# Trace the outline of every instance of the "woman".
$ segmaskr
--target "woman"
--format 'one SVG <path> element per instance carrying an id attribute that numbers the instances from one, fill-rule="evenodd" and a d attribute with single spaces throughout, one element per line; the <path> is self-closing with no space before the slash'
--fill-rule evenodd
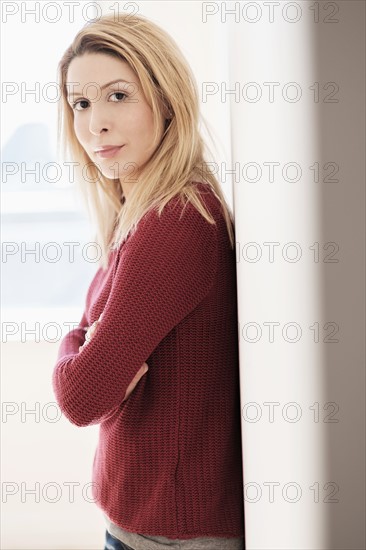
<path id="1" fill-rule="evenodd" d="M 87 205 L 96 222 L 97 238 L 102 251 L 101 264 L 88 289 L 84 313 L 78 327 L 62 339 L 52 379 L 55 395 L 63 414 L 76 426 L 100 425 L 99 440 L 93 463 L 94 499 L 104 514 L 107 528 L 105 549 L 159 550 L 168 547 L 183 549 L 231 550 L 244 548 L 243 491 L 240 418 L 235 245 L 233 218 L 219 185 L 204 160 L 204 145 L 198 129 L 199 107 L 197 88 L 190 69 L 171 36 L 142 16 L 119 16 L 119 21 L 108 15 L 82 28 L 58 65 L 62 95 L 59 136 L 79 166 L 79 180 Z"/>

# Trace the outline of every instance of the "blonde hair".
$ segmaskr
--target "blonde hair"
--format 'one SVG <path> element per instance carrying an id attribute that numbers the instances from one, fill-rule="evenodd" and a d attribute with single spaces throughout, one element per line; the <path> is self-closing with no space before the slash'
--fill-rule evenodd
<path id="1" fill-rule="evenodd" d="M 188 64 L 174 40 L 164 31 L 154 23 L 140 15 L 120 14 L 117 21 L 114 15 L 107 15 L 84 26 L 78 33 L 60 61 L 58 68 L 59 85 L 62 92 L 58 115 L 58 148 L 62 144 L 63 154 L 70 152 L 72 158 L 76 163 L 77 185 L 86 204 L 89 214 L 96 222 L 96 240 L 102 251 L 99 265 L 106 269 L 111 240 L 118 246 L 137 226 L 139 220 L 152 208 L 156 208 L 160 215 L 164 207 L 171 198 L 177 195 L 191 202 L 210 224 L 214 225 L 215 221 L 200 200 L 198 191 L 192 183 L 199 182 L 209 185 L 220 200 L 232 248 L 235 244 L 234 217 L 225 199 L 219 183 L 205 158 L 205 144 L 199 132 L 199 97 L 196 82 Z M 71 61 L 85 53 L 102 53 L 114 56 L 128 63 L 140 80 L 142 90 L 152 110 L 155 129 L 155 140 L 158 135 L 161 118 L 166 112 L 170 115 L 165 124 L 165 129 L 160 143 L 152 156 L 139 173 L 138 184 L 134 186 L 126 202 L 120 180 L 107 178 L 101 174 L 97 165 L 93 163 L 75 136 L 73 121 L 74 112 L 67 100 L 66 74 Z M 88 178 L 84 176 L 83 168 L 88 167 Z"/>

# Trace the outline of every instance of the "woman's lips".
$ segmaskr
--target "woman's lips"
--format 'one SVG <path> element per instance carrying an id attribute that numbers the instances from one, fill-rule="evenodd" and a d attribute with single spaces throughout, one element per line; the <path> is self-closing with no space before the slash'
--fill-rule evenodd
<path id="1" fill-rule="evenodd" d="M 109 149 L 96 152 L 96 156 L 97 155 L 101 158 L 111 158 L 115 156 L 122 148 L 124 146 L 118 146 L 120 147 L 111 148 Z"/>

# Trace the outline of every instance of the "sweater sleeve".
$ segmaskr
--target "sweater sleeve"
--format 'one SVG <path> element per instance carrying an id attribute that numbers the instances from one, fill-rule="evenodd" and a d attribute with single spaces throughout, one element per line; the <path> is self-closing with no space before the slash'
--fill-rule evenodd
<path id="1" fill-rule="evenodd" d="M 87 322 L 85 310 L 84 310 L 82 318 L 77 327 L 71 330 L 62 340 L 59 347 L 57 360 L 58 360 L 68 354 L 73 354 L 75 349 L 78 350 L 80 345 L 81 347 L 85 341 L 85 336 L 87 328 Z"/>
<path id="2" fill-rule="evenodd" d="M 206 297 L 213 285 L 217 268 L 217 237 L 216 226 L 207 222 L 192 204 L 188 203 L 183 211 L 177 203 L 175 208 L 168 202 L 160 216 L 154 209 L 141 219 L 135 232 L 120 250 L 110 293 L 97 329 L 88 345 L 79 352 L 79 335 L 66 339 L 53 372 L 53 386 L 57 401 L 62 411 L 69 421 L 78 426 L 86 426 L 100 423 L 122 404 L 128 387 L 138 371 L 164 337 Z M 155 376 L 150 368 L 145 376 Z"/>

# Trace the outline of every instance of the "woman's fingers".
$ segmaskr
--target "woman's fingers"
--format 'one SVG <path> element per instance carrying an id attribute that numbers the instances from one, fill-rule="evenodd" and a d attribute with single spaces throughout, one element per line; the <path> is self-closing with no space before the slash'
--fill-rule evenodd
<path id="1" fill-rule="evenodd" d="M 100 322 L 104 312 L 102 312 L 98 319 L 99 320 L 94 321 L 90 327 L 88 327 L 85 336 L 85 345 L 90 341 L 96 330 L 99 322 Z M 79 350 L 80 352 L 80 347 Z"/>
<path id="2" fill-rule="evenodd" d="M 146 362 L 144 362 L 129 385 L 126 391 L 126 393 L 125 397 L 122 402 L 123 402 L 127 399 L 134 389 L 142 377 L 148 370 L 148 366 Z"/>

